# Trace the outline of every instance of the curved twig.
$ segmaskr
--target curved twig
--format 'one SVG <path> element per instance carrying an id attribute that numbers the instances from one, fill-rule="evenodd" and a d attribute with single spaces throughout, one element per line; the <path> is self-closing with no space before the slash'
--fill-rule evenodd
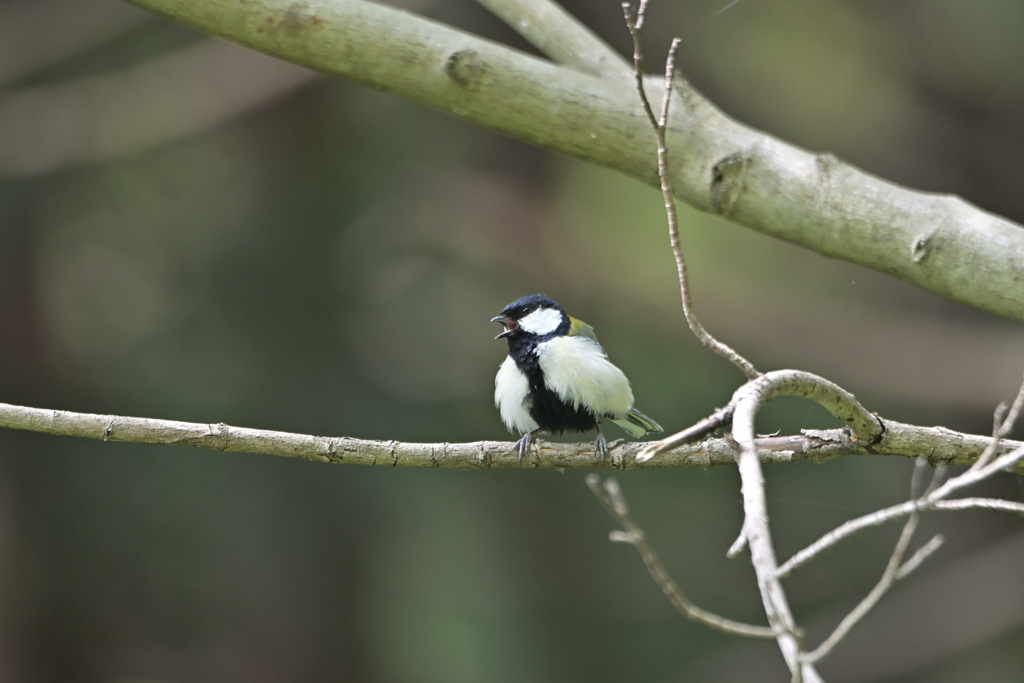
<path id="1" fill-rule="evenodd" d="M 846 412 L 856 413 L 848 401 L 842 400 L 846 392 L 810 374 L 791 371 L 768 374 L 745 384 L 735 392 L 731 403 L 734 407 L 733 420 L 733 435 L 738 446 L 736 459 L 741 479 L 744 515 L 740 538 L 732 547 L 741 546 L 744 538 L 749 549 L 764 607 L 769 623 L 778 634 L 776 639 L 794 679 L 802 681 L 821 681 L 812 662 L 802 661 L 802 650 L 798 636 L 798 630 L 784 589 L 777 575 L 778 565 L 771 536 L 762 468 L 756 454 L 754 422 L 756 415 L 762 405 L 781 392 L 803 389 L 802 394 L 820 401 L 829 398 Z M 810 385 L 796 382 L 798 375 L 821 380 Z"/>
<path id="2" fill-rule="evenodd" d="M 876 415 L 870 412 L 859 403 L 853 394 L 832 382 L 812 373 L 795 370 L 772 371 L 742 386 L 734 393 L 732 404 L 737 407 L 741 402 L 753 400 L 758 407 L 780 396 L 800 396 L 816 402 L 837 418 L 846 423 L 851 432 L 850 439 L 866 449 L 878 443 L 884 431 L 883 424 Z"/>
<path id="3" fill-rule="evenodd" d="M 851 447 L 867 454 L 875 451 L 869 450 L 879 442 L 886 430 L 886 423 L 863 407 L 850 392 L 827 380 L 811 373 L 794 370 L 780 370 L 761 375 L 741 387 L 727 406 L 717 409 L 708 417 L 686 429 L 659 441 L 649 444 L 638 453 L 636 462 L 645 463 L 666 450 L 688 443 L 714 431 L 732 420 L 737 401 L 745 400 L 755 393 L 760 403 L 766 403 L 779 396 L 801 396 L 817 402 L 849 426 L 850 434 L 841 436 L 841 440 L 848 440 Z M 916 428 L 892 422 L 893 427 L 899 430 L 896 438 L 892 439 L 894 443 L 905 442 Z M 992 445 L 992 439 L 987 439 L 981 448 L 989 447 L 998 448 L 998 444 Z"/>
<path id="4" fill-rule="evenodd" d="M 678 587 L 646 539 L 645 533 L 637 526 L 630 513 L 624 496 L 616 480 L 608 479 L 602 484 L 597 474 L 587 475 L 586 483 L 611 516 L 622 526 L 623 530 L 609 535 L 612 541 L 630 543 L 636 548 L 649 572 L 674 607 L 688 618 L 728 634 L 770 640 L 777 636 L 770 627 L 745 624 L 715 614 L 694 605 Z"/>

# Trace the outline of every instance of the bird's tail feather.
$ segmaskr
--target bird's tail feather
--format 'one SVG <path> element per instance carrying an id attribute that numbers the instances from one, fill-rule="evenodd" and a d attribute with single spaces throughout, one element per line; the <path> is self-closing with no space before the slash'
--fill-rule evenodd
<path id="1" fill-rule="evenodd" d="M 613 419 L 612 421 L 626 431 L 635 438 L 639 438 L 650 432 L 662 432 L 663 428 L 653 420 L 635 409 L 631 408 L 628 414 L 622 419 Z"/>

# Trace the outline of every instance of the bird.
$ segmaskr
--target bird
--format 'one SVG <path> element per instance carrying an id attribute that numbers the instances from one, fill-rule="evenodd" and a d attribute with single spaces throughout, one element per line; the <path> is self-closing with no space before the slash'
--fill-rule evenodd
<path id="1" fill-rule="evenodd" d="M 591 326 L 578 319 L 568 316 L 559 304 L 543 294 L 533 294 L 509 303 L 491 322 L 501 323 L 505 329 L 494 339 L 506 339 L 510 353 L 500 366 L 495 379 L 495 402 L 502 420 L 510 431 L 516 430 L 522 434 L 515 447 L 521 465 L 534 436 L 541 432 L 555 434 L 596 430 L 595 451 L 603 465 L 609 449 L 599 426 L 603 420 L 610 420 L 635 438 L 663 430 L 659 424 L 633 407 L 634 399 L 630 384 L 624 373 L 609 361 Z"/>

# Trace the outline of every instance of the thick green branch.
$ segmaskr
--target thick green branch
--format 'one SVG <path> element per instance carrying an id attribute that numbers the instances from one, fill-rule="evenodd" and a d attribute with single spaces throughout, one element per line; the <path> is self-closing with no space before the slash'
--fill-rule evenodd
<path id="1" fill-rule="evenodd" d="M 619 78 L 598 78 L 530 56 L 393 8 L 358 0 L 130 0 L 134 3 L 198 29 L 314 69 L 419 102 L 531 143 L 628 173 L 653 185 L 658 183 L 653 138 L 629 83 Z M 669 147 L 674 150 L 672 183 L 678 196 L 694 206 L 821 253 L 885 272 L 949 299 L 1024 322 L 1024 228 L 976 208 L 956 197 L 914 192 L 869 175 L 828 155 L 810 153 L 729 119 L 681 80 L 676 87 L 681 99 L 669 131 Z M 545 35 L 531 37 L 543 47 Z M 564 21 L 551 30 L 567 29 Z M 652 93 L 663 86 L 652 82 Z"/>

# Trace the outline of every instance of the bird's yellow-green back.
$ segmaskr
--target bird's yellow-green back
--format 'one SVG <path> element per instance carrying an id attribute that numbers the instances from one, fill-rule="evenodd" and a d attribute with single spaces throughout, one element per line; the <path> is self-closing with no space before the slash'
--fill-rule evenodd
<path id="1" fill-rule="evenodd" d="M 570 336 L 581 336 L 589 338 L 600 345 L 593 328 L 588 324 L 578 319 L 568 315 L 570 322 L 570 328 L 568 334 Z"/>

